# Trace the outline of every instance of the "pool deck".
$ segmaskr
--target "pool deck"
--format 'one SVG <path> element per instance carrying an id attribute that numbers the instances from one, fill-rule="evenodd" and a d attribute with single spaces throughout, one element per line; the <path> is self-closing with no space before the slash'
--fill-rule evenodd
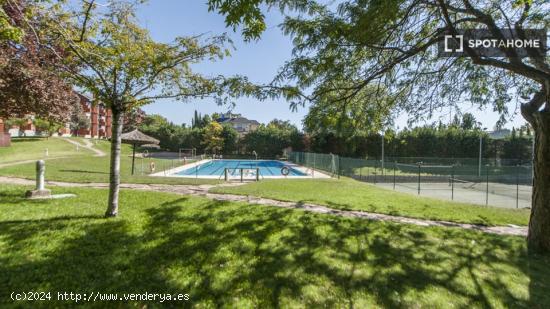
<path id="1" fill-rule="evenodd" d="M 165 177 L 188 178 L 215 179 L 223 179 L 223 175 L 178 175 L 177 173 L 212 161 L 212 159 L 205 159 L 171 169 L 149 175 L 155 177 Z M 260 176 L 260 179 L 291 179 L 332 178 L 324 172 L 323 172 L 302 166 L 286 161 L 279 161 L 284 163 L 288 166 L 307 175 L 303 176 Z M 244 180 L 250 181 L 255 176 L 245 175 Z M 240 176 L 231 176 L 230 179 L 233 180 L 240 179 Z M 267 161 L 273 161 L 272 159 Z M 263 160 L 257 160 L 260 161 L 265 161 Z"/>

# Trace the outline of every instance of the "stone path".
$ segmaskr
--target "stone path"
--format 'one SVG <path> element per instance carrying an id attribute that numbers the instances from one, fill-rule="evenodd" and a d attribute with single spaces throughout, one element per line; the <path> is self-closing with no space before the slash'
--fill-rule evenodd
<path id="1" fill-rule="evenodd" d="M 101 157 L 106 156 L 106 153 L 96 148 L 95 147 L 93 143 L 89 140 L 85 139 L 83 139 L 84 144 L 81 143 L 75 140 L 70 139 L 61 137 L 58 137 L 61 139 L 74 145 L 76 145 L 80 147 L 85 148 L 93 152 L 94 152 L 96 157 Z"/>
<path id="2" fill-rule="evenodd" d="M 379 221 L 386 221 L 423 226 L 453 227 L 479 231 L 492 234 L 504 235 L 527 236 L 527 227 L 511 225 L 503 226 L 486 226 L 471 224 L 457 223 L 445 221 L 418 219 L 359 211 L 355 211 L 339 210 L 320 205 L 305 203 L 287 202 L 250 196 L 226 194 L 221 194 L 209 193 L 209 190 L 214 187 L 227 186 L 238 186 L 242 183 L 225 183 L 220 185 L 176 185 L 154 184 L 121 184 L 121 188 L 127 189 L 174 193 L 184 195 L 192 195 L 201 196 L 215 200 L 222 201 L 233 201 L 291 209 L 297 209 L 310 212 Z M 108 183 L 72 183 L 52 181 L 47 181 L 46 184 L 50 186 L 71 187 L 108 188 Z M 0 183 L 5 183 L 21 185 L 34 185 L 34 181 L 26 179 L 0 176 Z"/>

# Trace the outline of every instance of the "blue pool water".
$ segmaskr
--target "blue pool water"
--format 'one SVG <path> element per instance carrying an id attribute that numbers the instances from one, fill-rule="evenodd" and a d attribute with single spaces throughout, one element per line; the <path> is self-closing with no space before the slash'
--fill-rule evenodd
<path id="1" fill-rule="evenodd" d="M 307 176 L 307 174 L 297 170 L 287 165 L 284 162 L 272 160 L 213 160 L 208 162 L 201 164 L 196 167 L 191 167 L 176 173 L 176 175 L 189 176 L 197 175 L 200 176 L 220 176 L 224 174 L 225 168 L 236 169 L 238 170 L 230 170 L 231 175 L 236 175 L 240 173 L 240 168 L 247 169 L 254 169 L 259 168 L 260 174 L 262 176 L 282 176 L 281 172 L 281 168 L 285 166 L 289 167 L 289 172 L 288 176 Z"/>

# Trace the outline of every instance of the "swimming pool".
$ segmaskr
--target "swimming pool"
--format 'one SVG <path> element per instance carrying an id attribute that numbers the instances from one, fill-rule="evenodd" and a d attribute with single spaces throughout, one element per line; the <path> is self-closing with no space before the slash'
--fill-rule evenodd
<path id="1" fill-rule="evenodd" d="M 305 170 L 293 164 L 274 160 L 209 160 L 205 162 L 202 161 L 179 170 L 172 173 L 174 176 L 193 177 L 201 177 L 208 176 L 208 178 L 217 177 L 215 178 L 223 177 L 226 169 L 228 169 L 229 176 L 240 176 L 240 169 L 244 169 L 245 177 L 255 176 L 256 169 L 259 169 L 260 177 L 268 177 L 283 176 L 281 172 L 283 167 L 288 167 L 288 176 L 308 176 Z"/>

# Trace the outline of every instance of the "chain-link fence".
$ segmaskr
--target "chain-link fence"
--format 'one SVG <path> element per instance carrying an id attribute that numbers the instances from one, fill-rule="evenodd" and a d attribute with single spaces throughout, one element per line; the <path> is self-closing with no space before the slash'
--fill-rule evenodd
<path id="1" fill-rule="evenodd" d="M 479 159 L 467 158 L 431 158 L 391 157 L 384 161 L 341 157 L 336 155 L 311 153 L 294 152 L 289 155 L 288 159 L 294 163 L 325 172 L 334 177 L 344 176 L 367 182 L 398 191 L 461 202 L 512 208 L 521 208 L 530 207 L 531 203 L 532 181 L 532 166 L 530 162 L 506 159 L 495 160 L 483 159 L 480 164 Z"/>

